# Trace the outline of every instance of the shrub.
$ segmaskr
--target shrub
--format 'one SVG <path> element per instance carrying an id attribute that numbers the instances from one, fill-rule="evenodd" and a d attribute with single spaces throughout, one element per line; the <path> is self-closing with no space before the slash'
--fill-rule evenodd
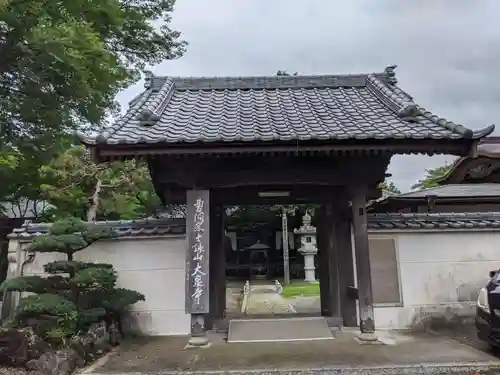
<path id="1" fill-rule="evenodd" d="M 43 266 L 48 276 L 22 276 L 4 281 L 0 287 L 0 291 L 10 291 L 34 293 L 21 299 L 16 311 L 14 324 L 20 327 L 31 327 L 42 338 L 56 345 L 64 345 L 70 337 L 87 329 L 93 323 L 106 320 L 106 316 L 120 317 L 129 306 L 144 299 L 143 295 L 135 291 L 120 288 L 116 288 L 117 275 L 112 266 L 108 264 L 74 261 L 74 254 L 86 248 L 98 240 L 112 237 L 115 232 L 74 218 L 54 222 L 48 234 L 35 238 L 29 246 L 28 251 L 36 253 L 64 253 L 67 259 L 63 261 L 52 261 Z"/>

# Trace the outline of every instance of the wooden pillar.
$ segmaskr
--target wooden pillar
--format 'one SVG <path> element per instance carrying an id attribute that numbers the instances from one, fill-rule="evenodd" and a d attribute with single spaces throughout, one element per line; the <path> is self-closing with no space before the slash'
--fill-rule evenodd
<path id="1" fill-rule="evenodd" d="M 218 328 L 226 329 L 228 325 L 225 320 L 226 316 L 227 301 L 226 286 L 227 279 L 226 274 L 226 250 L 227 246 L 231 247 L 231 240 L 226 236 L 225 225 L 226 213 L 223 205 L 219 206 L 220 210 L 219 227 L 219 235 L 221 239 L 220 253 L 219 262 L 219 267 L 218 276 L 219 274 L 218 292 L 220 297 L 218 301 L 219 322 L 225 321 L 222 328 L 219 323 Z"/>
<path id="2" fill-rule="evenodd" d="M 317 219 L 317 226 L 316 224 L 317 231 L 318 263 L 318 273 L 320 285 L 320 295 L 321 315 L 326 317 L 331 316 L 330 289 L 329 275 L 328 274 L 329 254 L 326 247 L 326 231 L 327 227 L 325 218 L 325 206 L 321 204 L 321 207 L 317 209 L 316 213 Z"/>
<path id="3" fill-rule="evenodd" d="M 225 318 L 226 302 L 226 281 L 225 252 L 226 240 L 224 225 L 224 218 L 225 216 L 223 206 L 212 201 L 210 208 L 210 275 L 209 286 L 210 302 L 209 300 L 210 311 L 205 320 L 205 327 L 207 330 L 216 329 L 214 330 L 224 329 L 228 325 L 222 320 Z"/>
<path id="4" fill-rule="evenodd" d="M 226 288 L 225 253 L 226 240 L 224 228 L 224 213 L 222 205 L 218 204 L 213 206 L 211 218 L 211 276 L 211 308 L 210 308 L 212 320 L 210 329 L 221 329 L 221 322 L 225 318 L 226 301 Z"/>
<path id="5" fill-rule="evenodd" d="M 209 279 L 209 312 L 205 318 L 205 329 L 209 330 L 213 329 L 213 325 L 217 318 L 217 309 L 219 296 L 217 292 L 218 261 L 220 250 L 220 239 L 218 235 L 219 229 L 219 215 L 218 208 L 211 199 L 210 206 L 210 246 L 209 269 L 210 278 Z"/>
<path id="6" fill-rule="evenodd" d="M 330 310 L 330 317 L 335 318 L 338 320 L 335 324 L 340 324 L 340 309 L 339 296 L 338 253 L 338 248 L 336 235 L 335 216 L 335 205 L 331 203 L 327 203 L 325 206 L 325 222 L 326 226 L 325 235 L 325 248 L 328 253 L 328 257 L 327 261 L 328 269 L 329 296 Z"/>
<path id="7" fill-rule="evenodd" d="M 340 325 L 341 321 L 340 314 L 339 283 L 339 275 L 338 248 L 336 236 L 336 228 L 334 224 L 335 212 L 335 206 L 331 203 L 326 203 L 320 209 L 317 232 L 319 243 L 318 243 L 320 254 L 319 264 L 320 286 L 320 294 L 322 315 L 331 318 L 330 325 Z"/>
<path id="8" fill-rule="evenodd" d="M 188 190 L 186 198 L 187 207 L 186 226 L 186 268 L 185 303 L 186 313 L 191 314 L 191 330 L 188 345 L 195 347 L 203 346 L 208 344 L 208 339 L 206 334 L 205 319 L 205 315 L 210 312 L 210 290 L 209 286 L 210 282 L 210 210 L 210 192 L 207 190 Z"/>
<path id="9" fill-rule="evenodd" d="M 357 188 L 353 190 L 352 201 L 352 222 L 354 238 L 354 244 L 358 285 L 358 293 L 360 317 L 360 326 L 361 332 L 360 339 L 366 341 L 376 341 L 373 302 L 372 284 L 367 225 L 366 210 L 366 188 Z"/>
<path id="10" fill-rule="evenodd" d="M 346 198 L 344 201 L 340 202 L 335 213 L 334 224 L 336 228 L 337 249 L 339 276 L 339 292 L 340 306 L 343 325 L 349 327 L 356 327 L 358 324 L 356 302 L 357 298 L 354 292 L 355 288 L 354 271 L 354 263 L 351 238 L 351 216 L 349 210 L 349 203 Z"/>

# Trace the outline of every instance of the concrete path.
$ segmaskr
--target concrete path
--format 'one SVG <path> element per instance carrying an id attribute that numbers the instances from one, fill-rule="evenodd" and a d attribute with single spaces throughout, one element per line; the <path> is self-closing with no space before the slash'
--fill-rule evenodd
<path id="1" fill-rule="evenodd" d="M 335 340 L 269 343 L 253 343 L 233 344 L 211 338 L 212 344 L 209 348 L 185 350 L 187 337 L 148 337 L 127 341 L 116 351 L 99 364 L 83 373 L 87 375 L 127 374 L 131 375 L 160 374 L 209 374 L 258 375 L 283 374 L 306 375 L 314 374 L 337 375 L 427 374 L 497 374 L 500 369 L 500 361 L 492 355 L 475 349 L 449 338 L 430 334 L 409 335 L 393 332 L 388 336 L 386 345 L 362 345 L 354 339 L 354 332 L 342 331 Z"/>
<path id="2" fill-rule="evenodd" d="M 255 343 L 304 341 L 325 340 L 329 340 L 334 339 L 332 332 L 328 326 L 327 321 L 322 317 L 307 317 L 303 318 L 297 317 L 282 319 L 277 318 L 263 319 L 244 319 L 240 320 L 236 319 L 230 321 L 227 342 L 230 343 Z"/>
<path id="3" fill-rule="evenodd" d="M 289 302 L 280 295 L 276 293 L 275 286 L 270 284 L 266 284 L 262 285 L 252 285 L 248 297 L 248 302 L 246 311 L 247 315 L 272 315 L 291 314 L 295 313 L 294 309 L 290 306 Z"/>
<path id="4" fill-rule="evenodd" d="M 321 314 L 321 305 L 319 296 L 306 296 L 302 297 L 297 297 L 289 299 L 288 301 L 293 307 L 295 311 L 299 314 Z"/>

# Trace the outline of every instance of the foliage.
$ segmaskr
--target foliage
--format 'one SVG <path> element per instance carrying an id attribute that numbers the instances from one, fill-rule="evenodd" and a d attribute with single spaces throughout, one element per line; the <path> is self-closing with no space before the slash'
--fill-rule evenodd
<path id="1" fill-rule="evenodd" d="M 378 188 L 396 194 L 401 194 L 401 192 L 399 188 L 397 187 L 393 181 L 388 181 L 388 180 L 381 183 L 378 186 Z"/>
<path id="2" fill-rule="evenodd" d="M 50 162 L 53 157 L 64 150 L 67 146 L 67 139 L 63 138 L 54 143 L 46 144 L 40 144 L 46 141 L 41 140 L 34 142 L 17 142 L 16 147 L 8 147 L 4 148 L 4 154 L 0 156 L 5 158 L 5 162 L 0 164 L 0 173 L 3 179 L 0 188 L 0 200 L 11 205 L 16 208 L 20 217 L 39 218 L 42 214 L 43 206 L 39 204 L 31 205 L 28 203 L 40 203 L 40 186 L 45 183 L 46 178 L 39 173 L 39 169 L 44 165 Z"/>
<path id="3" fill-rule="evenodd" d="M 109 311 L 122 311 L 131 305 L 139 301 L 144 300 L 144 296 L 140 293 L 132 290 L 121 288 L 115 288 L 113 294 L 109 294 L 104 298 L 102 302 L 105 309 Z"/>
<path id="4" fill-rule="evenodd" d="M 104 319 L 109 314 L 117 315 L 133 304 L 145 298 L 138 292 L 116 287 L 117 276 L 112 266 L 108 264 L 104 264 L 74 261 L 73 256 L 76 252 L 86 248 L 94 242 L 114 236 L 111 231 L 75 218 L 54 222 L 48 234 L 37 237 L 28 247 L 28 252 L 41 253 L 57 252 L 66 254 L 67 261 L 58 260 L 45 264 L 44 271 L 52 275 L 46 277 L 36 276 L 22 276 L 4 281 L 0 287 L 0 291 L 14 291 L 36 293 L 21 299 L 16 311 L 16 324 L 20 327 L 31 326 L 42 338 L 59 345 L 64 344 L 70 336 L 87 329 L 89 325 Z"/>
<path id="5" fill-rule="evenodd" d="M 66 152 L 54 159 L 47 165 L 41 168 L 41 174 L 49 181 L 41 186 L 43 196 L 54 208 L 51 213 L 53 219 L 65 218 L 69 215 L 74 215 L 87 221 L 102 220 L 134 219 L 146 215 L 152 215 L 162 203 L 156 195 L 150 179 L 148 166 L 143 162 L 133 160 L 121 161 L 99 164 L 94 163 L 88 150 L 81 146 L 69 148 Z"/>
<path id="6" fill-rule="evenodd" d="M 46 290 L 47 286 L 46 279 L 40 276 L 35 275 L 33 276 L 26 276 L 14 278 L 6 279 L 2 284 L 0 288 L 2 292 L 7 290 L 12 291 L 18 292 L 41 293 Z"/>
<path id="7" fill-rule="evenodd" d="M 175 0 L 103 0 L 99 1 L 79 0 L 46 1 L 42 0 L 8 0 L 2 2 L 0 8 L 0 109 L 0 154 L 4 153 L 4 146 L 28 140 L 39 142 L 40 137 L 58 137 L 70 131 L 100 123 L 110 111 L 116 110 L 115 95 L 139 77 L 139 73 L 148 65 L 153 65 L 165 60 L 177 58 L 183 54 L 186 43 L 179 40 L 180 33 L 169 27 Z"/>
<path id="8" fill-rule="evenodd" d="M 427 168 L 425 177 L 412 186 L 412 189 L 424 189 L 436 187 L 440 185 L 439 179 L 443 177 L 451 170 L 452 166 L 451 164 L 446 164 L 442 166 L 434 168 L 428 169 Z"/>
<path id="9" fill-rule="evenodd" d="M 91 263 L 76 261 L 54 261 L 44 265 L 44 272 L 51 274 L 75 274 L 83 270 L 87 269 L 91 267 L 108 268 L 112 269 L 112 266 L 108 264 L 98 263 Z"/>
<path id="10" fill-rule="evenodd" d="M 109 268 L 93 267 L 85 269 L 79 271 L 73 276 L 71 280 L 77 287 L 86 291 L 87 292 L 98 292 L 104 290 L 112 290 L 117 280 L 117 276 L 114 270 Z"/>

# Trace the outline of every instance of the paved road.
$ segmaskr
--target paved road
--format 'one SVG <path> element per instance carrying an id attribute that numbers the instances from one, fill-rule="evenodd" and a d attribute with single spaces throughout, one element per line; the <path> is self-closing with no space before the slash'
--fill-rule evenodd
<path id="1" fill-rule="evenodd" d="M 478 339 L 476 329 L 474 324 L 468 324 L 466 325 L 458 326 L 453 329 L 443 329 L 436 331 L 439 333 L 447 336 L 476 349 L 487 353 L 491 353 L 490 349 L 488 345 L 482 341 Z"/>

